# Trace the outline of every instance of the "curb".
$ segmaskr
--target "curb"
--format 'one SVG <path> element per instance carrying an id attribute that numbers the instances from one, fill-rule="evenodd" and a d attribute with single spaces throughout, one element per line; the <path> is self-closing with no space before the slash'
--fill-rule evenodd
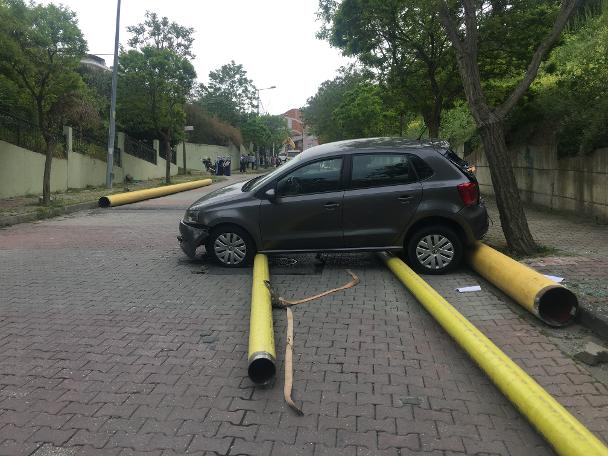
<path id="1" fill-rule="evenodd" d="M 582 325 L 586 327 L 595 333 L 595 335 L 604 340 L 608 341 L 608 319 L 597 314 L 580 305 L 578 315 L 576 321 Z"/>
<path id="2" fill-rule="evenodd" d="M 44 208 L 38 211 L 26 214 L 4 217 L 0 217 L 0 227 L 5 227 L 13 225 L 51 218 L 85 210 L 97 208 L 99 203 L 95 202 L 86 202 L 67 206 L 50 208 Z"/>

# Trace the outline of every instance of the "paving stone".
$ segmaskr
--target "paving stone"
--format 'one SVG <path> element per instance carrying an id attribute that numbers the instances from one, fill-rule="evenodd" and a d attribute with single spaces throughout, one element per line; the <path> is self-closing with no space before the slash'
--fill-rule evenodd
<path id="1" fill-rule="evenodd" d="M 278 375 L 272 387 L 255 387 L 247 377 L 247 338 L 249 322 L 250 271 L 220 275 L 195 274 L 205 263 L 186 259 L 176 244 L 177 223 L 189 203 L 211 191 L 212 187 L 113 209 L 91 211 L 38 223 L 0 229 L 0 437 L 0 454 L 31 454 L 38 449 L 76 449 L 78 454 L 138 455 L 213 454 L 365 455 L 452 454 L 477 451 L 504 454 L 550 454 L 550 448 L 480 370 L 372 254 L 329 255 L 321 275 L 271 275 L 273 286 L 285 296 L 300 298 L 341 285 L 347 280 L 346 267 L 355 270 L 362 282 L 354 288 L 295 308 L 294 397 L 306 414 L 299 418 L 283 402 L 282 372 L 285 337 L 285 312 L 274 311 Z M 583 365 L 564 355 L 520 309 L 474 274 L 464 269 L 443 277 L 424 278 L 571 411 L 605 441 L 608 430 L 605 386 L 594 380 Z M 480 282 L 483 290 L 474 295 L 457 294 L 455 287 Z M 562 275 L 573 266 L 556 263 L 540 269 Z M 606 241 L 590 227 L 584 227 L 599 250 Z M 581 262 L 574 268 L 579 276 L 585 266 L 590 279 L 597 280 L 599 273 Z M 542 236 L 548 237 L 548 223 L 542 221 Z M 301 261 L 312 261 L 312 256 L 300 255 Z"/>

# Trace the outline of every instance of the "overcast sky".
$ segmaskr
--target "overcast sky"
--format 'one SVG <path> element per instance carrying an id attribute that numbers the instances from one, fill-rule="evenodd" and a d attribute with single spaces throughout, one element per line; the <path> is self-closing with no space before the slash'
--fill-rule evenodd
<path id="1" fill-rule="evenodd" d="M 200 82 L 206 82 L 209 72 L 232 60 L 243 65 L 256 86 L 260 88 L 276 85 L 277 89 L 261 92 L 261 101 L 265 110 L 273 114 L 279 114 L 289 109 L 303 106 L 308 98 L 315 94 L 320 83 L 335 76 L 337 68 L 349 62 L 336 49 L 332 49 L 327 43 L 316 39 L 315 34 L 320 25 L 316 20 L 317 0 L 122 0 L 120 43 L 125 45 L 129 37 L 126 27 L 143 21 L 145 10 L 154 11 L 182 25 L 195 28 L 194 52 L 196 56 L 194 63 Z M 75 11 L 81 28 L 88 42 L 90 53 L 111 54 L 113 50 L 116 7 L 116 0 L 95 1 L 89 0 L 42 0 L 42 3 L 61 3 Z M 112 63 L 112 55 L 103 56 L 109 67 Z"/>

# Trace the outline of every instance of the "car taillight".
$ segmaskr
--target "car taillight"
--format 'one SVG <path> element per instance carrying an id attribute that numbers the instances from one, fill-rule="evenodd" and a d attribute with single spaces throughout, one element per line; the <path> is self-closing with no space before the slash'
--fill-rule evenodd
<path id="1" fill-rule="evenodd" d="M 473 182 L 468 182 L 457 185 L 457 188 L 461 198 L 465 206 L 471 206 L 477 204 L 479 200 L 479 192 L 477 183 Z"/>

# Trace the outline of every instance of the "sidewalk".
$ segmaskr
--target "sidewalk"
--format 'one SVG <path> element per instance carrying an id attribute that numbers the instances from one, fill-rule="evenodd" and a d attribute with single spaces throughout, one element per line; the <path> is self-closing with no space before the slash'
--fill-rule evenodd
<path id="1" fill-rule="evenodd" d="M 50 205 L 46 206 L 39 204 L 39 194 L 0 199 L 0 227 L 63 215 L 97 207 L 99 198 L 104 195 L 151 188 L 164 185 L 164 178 L 127 183 L 116 183 L 109 192 L 105 187 L 94 187 L 79 189 L 70 189 L 65 192 L 53 193 Z M 206 178 L 212 178 L 216 180 L 223 180 L 224 176 L 216 178 L 206 174 L 196 173 L 194 174 L 172 176 L 171 184 L 176 184 Z"/>
<path id="2" fill-rule="evenodd" d="M 525 205 L 525 210 L 531 231 L 536 241 L 550 250 L 547 256 L 523 259 L 522 261 L 542 273 L 565 277 L 564 285 L 574 291 L 579 298 L 580 308 L 579 321 L 605 338 L 608 337 L 608 227 L 564 212 L 550 211 Z M 493 222 L 485 239 L 488 244 L 503 249 L 507 246 L 503 235 L 497 208 L 494 199 L 487 198 L 488 211 Z"/>

